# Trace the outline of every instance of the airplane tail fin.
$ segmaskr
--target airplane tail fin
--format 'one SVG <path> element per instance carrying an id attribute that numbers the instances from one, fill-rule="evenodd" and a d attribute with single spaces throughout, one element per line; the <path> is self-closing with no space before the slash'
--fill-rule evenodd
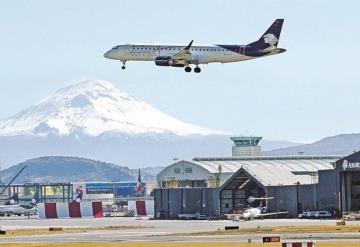
<path id="1" fill-rule="evenodd" d="M 264 50 L 268 48 L 275 48 L 277 47 L 284 20 L 285 19 L 276 19 L 274 22 L 261 37 L 259 40 L 249 44 L 248 46 L 251 46 L 252 48 L 256 48 L 260 50 Z"/>

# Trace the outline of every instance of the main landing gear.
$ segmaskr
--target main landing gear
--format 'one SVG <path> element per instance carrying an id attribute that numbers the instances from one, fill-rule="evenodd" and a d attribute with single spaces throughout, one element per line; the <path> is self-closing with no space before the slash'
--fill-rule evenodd
<path id="1" fill-rule="evenodd" d="M 201 71 L 200 67 L 196 66 L 194 69 L 195 74 L 196 73 L 200 73 Z M 191 72 L 192 70 L 193 69 L 189 66 L 186 66 L 185 68 L 185 72 Z"/>
<path id="2" fill-rule="evenodd" d="M 126 60 L 120 62 L 122 62 L 122 68 L 121 66 L 122 70 L 125 70 L 126 68 Z"/>

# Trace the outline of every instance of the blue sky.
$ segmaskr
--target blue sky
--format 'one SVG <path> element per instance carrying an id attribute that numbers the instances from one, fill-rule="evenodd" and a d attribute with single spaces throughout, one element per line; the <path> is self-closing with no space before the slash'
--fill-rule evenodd
<path id="1" fill-rule="evenodd" d="M 181 120 L 206 127 L 223 130 L 236 134 L 262 135 L 267 139 L 279 139 L 309 141 L 336 134 L 359 132 L 360 118 L 358 114 L 360 85 L 359 64 L 360 19 L 358 12 L 360 5 L 358 1 L 277 1 L 273 0 L 263 1 L 138 1 L 13 1 L 2 2 L 0 10 L 0 120 L 8 117 L 49 95 L 58 89 L 83 79 L 94 78 L 109 80 L 121 89 L 146 101 L 161 110 Z M 273 21 L 279 17 L 286 18 L 278 47 L 288 48 L 285 54 L 238 63 L 203 65 L 201 74 L 185 73 L 183 69 L 158 67 L 150 62 L 128 62 L 126 71 L 122 71 L 120 62 L 103 59 L 103 53 L 115 45 L 123 43 L 142 42 L 187 43 L 194 38 L 194 43 L 231 44 L 249 43 L 258 39 Z"/>

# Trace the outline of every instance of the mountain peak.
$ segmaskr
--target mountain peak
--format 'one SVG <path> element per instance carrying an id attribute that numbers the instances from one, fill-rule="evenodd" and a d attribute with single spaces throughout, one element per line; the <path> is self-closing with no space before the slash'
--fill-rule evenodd
<path id="1" fill-rule="evenodd" d="M 85 80 L 61 89 L 56 92 L 59 93 L 69 93 L 79 91 L 83 92 L 84 91 L 102 90 L 109 91 L 120 91 L 119 89 L 115 87 L 112 83 L 107 81 L 97 79 L 93 79 L 91 80 Z"/>
<path id="2" fill-rule="evenodd" d="M 224 132 L 209 129 L 185 123 L 163 113 L 142 100 L 131 96 L 125 92 L 118 89 L 110 82 L 99 80 L 86 80 L 59 90 L 53 95 L 40 101 L 40 102 L 10 118 L 0 122 L 0 136 L 7 136 L 22 135 L 26 134 L 43 136 L 52 135 L 57 135 L 61 136 L 81 133 L 90 136 L 97 136 L 110 133 L 132 135 L 165 134 L 171 134 L 183 136 L 192 135 L 201 135 L 224 134 Z"/>

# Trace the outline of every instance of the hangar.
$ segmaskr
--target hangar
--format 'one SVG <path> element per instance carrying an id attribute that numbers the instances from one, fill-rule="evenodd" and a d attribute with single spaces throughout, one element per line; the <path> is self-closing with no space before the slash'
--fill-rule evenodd
<path id="1" fill-rule="evenodd" d="M 336 161 L 336 166 L 334 171 L 335 175 L 331 173 L 327 174 L 324 174 L 324 180 L 327 181 L 335 177 L 335 183 L 331 186 L 336 192 L 340 210 L 342 214 L 349 212 L 360 212 L 360 152 L 357 152 Z"/>
<path id="2" fill-rule="evenodd" d="M 305 209 L 316 209 L 329 206 L 326 200 L 335 201 L 330 198 L 318 194 L 319 173 L 333 171 L 336 161 L 341 158 L 337 156 L 291 156 L 269 157 L 264 156 L 244 157 L 209 158 L 195 158 L 191 161 L 179 161 L 165 168 L 157 177 L 159 188 L 155 190 L 155 210 L 157 214 L 169 215 L 168 211 L 181 213 L 185 212 L 200 213 L 205 210 L 203 207 L 211 204 L 210 214 L 220 215 L 233 212 L 248 205 L 247 199 L 251 196 L 258 197 L 275 197 L 267 202 L 267 206 L 262 203 L 269 211 L 288 211 L 290 216 L 295 217 Z M 211 201 L 207 201 L 203 198 L 199 201 L 195 195 L 190 196 L 189 193 L 194 193 L 194 186 L 200 195 L 210 195 Z M 329 195 L 333 193 L 331 187 L 322 186 L 323 193 Z M 165 197 L 178 199 L 164 203 Z M 250 206 L 260 206 L 261 202 L 257 201 Z M 197 189 L 200 188 L 215 188 L 212 190 Z M 171 217 L 176 217 L 176 213 L 171 213 Z M 196 203 L 203 206 L 195 206 L 191 203 Z M 195 199 L 192 201 L 186 200 L 190 197 Z"/>

